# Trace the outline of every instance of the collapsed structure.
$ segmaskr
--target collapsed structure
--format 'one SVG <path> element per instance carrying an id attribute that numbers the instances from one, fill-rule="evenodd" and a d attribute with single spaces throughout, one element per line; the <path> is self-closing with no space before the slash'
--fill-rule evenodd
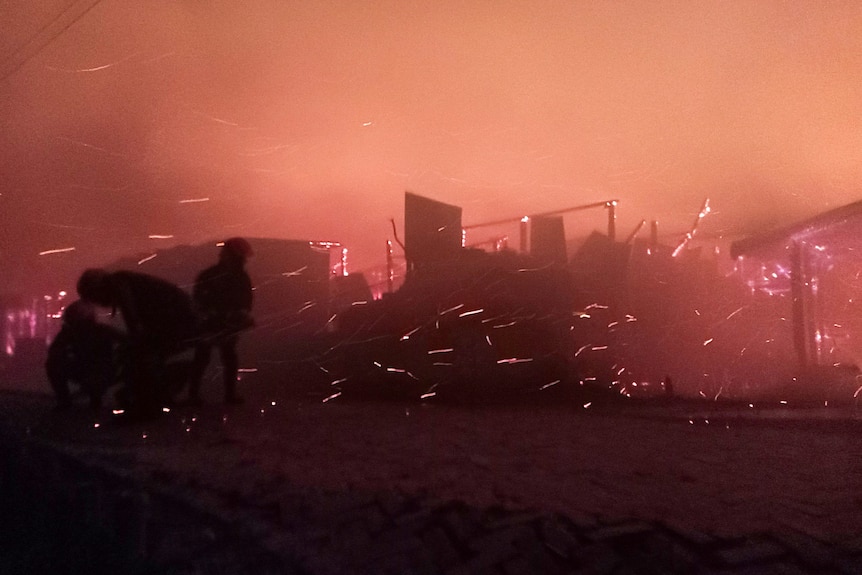
<path id="1" fill-rule="evenodd" d="M 660 243 L 655 222 L 647 239 L 637 237 L 645 222 L 620 242 L 616 235 L 615 199 L 507 220 L 518 228 L 517 250 L 505 236 L 467 247 L 465 234 L 488 224 L 463 225 L 461 207 L 406 193 L 403 244 L 395 232 L 404 262 L 390 249 L 385 279 L 370 286 L 364 274 L 347 274 L 342 248 L 338 243 L 251 238 L 256 255 L 247 266 L 256 284 L 254 313 L 258 327 L 245 338 L 243 359 L 270 379 L 315 394 L 488 401 L 514 397 L 568 397 L 589 402 L 595 394 L 618 397 L 652 396 L 673 390 L 681 395 L 714 399 L 855 398 L 862 349 L 853 336 L 862 326 L 862 316 L 856 308 L 862 268 L 855 225 L 862 215 L 861 201 L 786 227 L 735 242 L 731 247 L 735 273 L 719 272 L 719 252 L 693 248 L 690 241 L 709 206 L 707 200 L 690 232 L 675 246 Z M 38 357 L 37 343 L 49 340 L 51 320 L 69 296 L 39 297 L 5 302 L 2 325 L 6 358 L 18 347 L 18 358 Z M 190 290 L 195 274 L 216 258 L 217 241 L 195 246 L 182 246 L 116 262 L 108 267 L 134 269 L 164 278 Z M 563 216 L 571 211 L 606 210 L 607 230 L 593 232 L 574 250 L 568 242 Z"/>
<path id="2" fill-rule="evenodd" d="M 739 273 L 751 290 L 789 299 L 793 346 L 800 378 L 829 380 L 850 374 L 855 381 L 858 360 L 862 358 L 862 347 L 852 336 L 862 325 L 857 303 L 859 285 L 857 280 L 862 272 L 862 242 L 858 227 L 862 221 L 862 200 L 823 213 L 796 223 L 737 241 L 731 245 L 731 256 L 736 259 Z"/>
<path id="3" fill-rule="evenodd" d="M 613 200 L 521 218 L 519 250 L 509 249 L 507 238 L 495 238 L 488 252 L 465 246 L 463 230 L 479 226 L 462 226 L 460 208 L 409 194 L 405 198 L 405 257 L 407 261 L 405 285 L 380 302 L 349 311 L 338 319 L 344 342 L 351 342 L 351 365 L 336 388 L 346 393 L 376 388 L 434 396 L 445 390 L 463 395 L 573 391 L 604 390 L 623 396 L 666 394 L 670 381 L 682 395 L 707 398 L 823 400 L 855 397 L 858 353 L 850 335 L 859 328 L 852 292 L 861 273 L 852 228 L 862 210 L 862 203 L 852 204 L 789 227 L 734 243 L 730 254 L 738 260 L 734 274 L 720 272 L 718 249 L 704 254 L 690 244 L 699 222 L 709 211 L 708 199 L 682 241 L 672 246 L 660 244 L 655 221 L 648 239 L 636 238 L 645 221 L 623 241 L 616 240 Z M 583 208 L 605 208 L 609 212 L 607 233 L 593 232 L 569 257 L 562 213 Z M 552 328 L 527 333 L 520 345 L 507 347 L 500 325 L 514 326 L 526 318 Z M 451 320 L 464 314 L 475 320 L 471 353 L 459 353 L 459 346 L 468 347 L 470 329 Z M 472 375 L 458 366 L 459 358 L 487 366 Z M 423 336 L 438 347 L 414 343 Z M 448 339 L 440 333 L 455 326 Z M 533 369 L 552 363 L 552 370 Z M 386 380 L 403 382 L 386 387 Z"/>

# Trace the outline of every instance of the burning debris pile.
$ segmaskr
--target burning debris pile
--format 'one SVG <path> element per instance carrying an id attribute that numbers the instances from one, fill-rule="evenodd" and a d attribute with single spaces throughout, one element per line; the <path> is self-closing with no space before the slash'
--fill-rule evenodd
<path id="1" fill-rule="evenodd" d="M 790 276 L 775 273 L 754 283 L 739 266 L 730 275 L 719 272 L 718 250 L 704 256 L 689 244 L 700 221 L 708 211 L 708 201 L 681 245 L 659 245 L 655 235 L 648 241 L 615 241 L 610 217 L 608 235 L 594 232 L 569 260 L 564 245 L 543 243 L 535 232 L 529 255 L 504 249 L 487 252 L 463 248 L 453 230 L 461 229 L 459 208 L 407 196 L 406 230 L 408 275 L 403 288 L 377 301 L 357 305 L 337 316 L 337 341 L 331 349 L 332 398 L 340 395 L 490 401 L 515 397 L 571 397 L 589 402 L 592 397 L 653 397 L 674 394 L 711 400 L 853 398 L 858 374 L 847 329 L 827 312 L 830 300 L 853 301 L 840 277 L 834 261 L 812 246 L 821 264 L 807 263 L 806 293 L 780 288 Z M 563 238 L 562 223 L 544 220 L 541 231 L 552 243 Z M 835 287 L 829 297 L 817 293 L 817 282 Z M 771 264 L 767 259 L 758 269 L 763 277 Z"/>
<path id="2" fill-rule="evenodd" d="M 709 205 L 706 201 L 690 232 L 675 246 L 659 244 L 655 224 L 649 240 L 636 239 L 638 229 L 621 243 L 614 235 L 614 201 L 589 204 L 562 211 L 601 207 L 608 209 L 608 233 L 593 232 L 569 258 L 560 211 L 518 220 L 522 236 L 519 250 L 508 249 L 506 241 L 492 241 L 490 251 L 465 246 L 460 208 L 408 193 L 405 199 L 405 244 L 395 238 L 403 250 L 406 273 L 398 290 L 390 267 L 387 282 L 389 290 L 376 300 L 362 274 L 346 274 L 346 261 L 333 266 L 331 252 L 336 243 L 254 239 L 257 256 L 249 267 L 256 284 L 255 301 L 257 328 L 246 337 L 241 374 L 284 389 L 287 393 L 312 394 L 328 400 L 339 397 L 386 398 L 426 401 L 490 402 L 547 399 L 590 405 L 597 400 L 677 396 L 713 400 L 856 399 L 862 391 L 857 359 L 862 355 L 852 335 L 860 330 L 855 292 L 862 272 L 853 226 L 862 201 L 781 230 L 735 243 L 731 251 L 737 263 L 732 273 L 720 273 L 718 250 L 702 255 L 691 241 Z M 156 275 L 187 288 L 194 272 L 212 257 L 213 246 L 184 246 L 116 264 Z"/>
<path id="3" fill-rule="evenodd" d="M 557 391 L 572 383 L 571 364 L 573 291 L 570 276 L 563 267 L 538 267 L 536 261 L 510 252 L 491 253 L 464 249 L 457 257 L 423 266 L 410 275 L 398 291 L 380 300 L 354 306 L 340 315 L 338 322 L 339 341 L 332 350 L 335 393 L 358 396 L 494 401 L 530 392 Z"/>
<path id="4" fill-rule="evenodd" d="M 326 364 L 333 377 L 331 397 L 353 396 L 490 402 L 532 398 L 566 398 L 589 406 L 593 399 L 666 394 L 667 366 L 657 367 L 656 347 L 670 347 L 649 319 L 659 285 L 642 285 L 642 291 L 629 289 L 633 246 L 612 240 L 614 201 L 583 206 L 609 208 L 609 235 L 594 233 L 569 262 L 561 218 L 548 214 L 521 220 L 522 235 L 528 221 L 531 231 L 529 254 L 499 247 L 490 252 L 462 247 L 461 209 L 407 193 L 405 209 L 407 276 L 403 287 L 378 301 L 362 302 L 337 315 L 334 339 Z M 648 321 L 640 322 L 632 310 L 641 308 Z M 666 308 L 658 323 L 669 317 Z"/>

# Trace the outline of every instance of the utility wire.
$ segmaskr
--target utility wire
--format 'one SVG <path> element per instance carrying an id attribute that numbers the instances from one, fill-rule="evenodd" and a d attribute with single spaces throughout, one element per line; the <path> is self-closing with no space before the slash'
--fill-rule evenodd
<path id="1" fill-rule="evenodd" d="M 619 200 L 614 199 L 604 201 L 581 205 L 531 215 L 530 218 L 558 215 L 570 212 L 584 210 L 599 207 L 606 207 L 612 204 L 616 204 Z M 513 217 L 504 219 L 462 226 L 464 230 L 516 222 L 521 221 L 523 217 Z"/>
<path id="2" fill-rule="evenodd" d="M 72 2 L 68 4 L 46 24 L 41 27 L 36 33 L 22 43 L 16 48 L 12 52 L 8 57 L 4 58 L 3 64 L 4 68 L 7 63 L 12 61 L 27 45 L 33 42 L 36 37 L 44 32 L 57 21 L 69 10 L 76 4 L 82 0 L 72 0 Z"/>
<path id="3" fill-rule="evenodd" d="M 0 65 L 0 82 L 5 81 L 36 56 L 56 39 L 91 11 L 96 6 L 103 0 L 76 0 L 35 34 Z M 59 23 L 61 27 L 54 33 L 49 30 Z M 73 17 L 69 22 L 63 23 L 67 16 Z M 81 11 L 80 5 L 90 3 Z M 47 33 L 48 37 L 43 37 Z"/>

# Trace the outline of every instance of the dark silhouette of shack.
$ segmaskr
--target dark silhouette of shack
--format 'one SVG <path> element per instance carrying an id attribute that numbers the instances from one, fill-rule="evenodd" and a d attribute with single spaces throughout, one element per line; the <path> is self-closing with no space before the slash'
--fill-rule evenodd
<path id="1" fill-rule="evenodd" d="M 462 208 L 431 199 L 406 191 L 404 220 L 405 232 L 405 252 L 408 274 L 425 265 L 449 260 L 458 254 L 462 246 Z"/>
<path id="2" fill-rule="evenodd" d="M 540 216 L 530 216 L 530 252 L 533 257 L 542 262 L 552 263 L 564 266 L 567 262 L 566 240 L 563 216 Z"/>

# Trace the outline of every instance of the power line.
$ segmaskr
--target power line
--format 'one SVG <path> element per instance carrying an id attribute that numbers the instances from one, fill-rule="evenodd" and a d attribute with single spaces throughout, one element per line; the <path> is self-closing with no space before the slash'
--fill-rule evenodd
<path id="1" fill-rule="evenodd" d="M 96 6 L 103 0 L 76 0 L 35 34 L 9 57 L 5 59 L 0 69 L 0 83 L 6 80 L 36 56 L 51 43 L 91 11 Z M 57 25 L 61 26 L 56 32 L 50 31 Z M 79 5 L 87 5 L 82 11 Z M 67 17 L 73 18 L 63 24 Z"/>
<path id="2" fill-rule="evenodd" d="M 584 210 L 599 207 L 606 207 L 615 204 L 619 201 L 615 199 L 581 205 L 535 214 L 528 217 L 544 217 L 548 216 L 559 215 L 570 212 Z M 512 217 L 504 219 L 462 226 L 465 229 L 471 229 L 517 222 L 522 220 L 522 217 Z"/>
<path id="3" fill-rule="evenodd" d="M 33 42 L 36 37 L 44 32 L 57 21 L 71 8 L 82 0 L 74 0 L 64 8 L 46 24 L 39 29 L 36 33 L 26 40 L 16 48 L 12 52 L 9 56 L 4 59 L 3 64 L 4 68 L 7 63 L 12 61 L 27 45 Z"/>

